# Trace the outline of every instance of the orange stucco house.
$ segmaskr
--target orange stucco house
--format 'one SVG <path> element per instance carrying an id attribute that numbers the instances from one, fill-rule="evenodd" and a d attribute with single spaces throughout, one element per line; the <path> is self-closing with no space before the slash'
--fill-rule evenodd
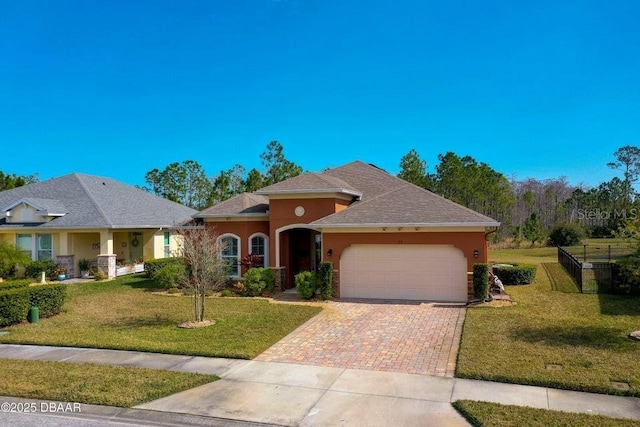
<path id="1" fill-rule="evenodd" d="M 248 254 L 261 255 L 265 267 L 278 268 L 286 289 L 294 286 L 293 276 L 301 271 L 314 270 L 321 261 L 331 261 L 337 271 L 335 289 L 340 298 L 362 298 L 467 302 L 471 297 L 470 274 L 474 264 L 487 262 L 487 234 L 496 230 L 500 224 L 494 220 L 389 174 L 375 166 L 356 161 L 321 173 L 307 173 L 264 188 L 254 193 L 244 193 L 199 212 L 194 217 L 201 220 L 226 241 L 223 255 L 233 263 L 233 276 L 241 277 L 244 268 L 237 263 Z"/>

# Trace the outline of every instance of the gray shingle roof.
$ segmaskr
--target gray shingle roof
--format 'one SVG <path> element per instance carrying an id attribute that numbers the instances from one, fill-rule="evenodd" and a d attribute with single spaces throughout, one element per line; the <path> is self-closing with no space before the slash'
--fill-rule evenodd
<path id="1" fill-rule="evenodd" d="M 266 214 L 269 208 L 269 198 L 263 195 L 251 193 L 243 193 L 212 206 L 194 215 L 194 218 L 215 217 L 234 215 L 262 215 Z"/>
<path id="2" fill-rule="evenodd" d="M 309 172 L 260 189 L 255 193 L 264 195 L 275 194 L 318 193 L 342 193 L 358 197 L 363 193 L 338 177 L 332 176 L 324 173 L 322 174 Z"/>
<path id="3" fill-rule="evenodd" d="M 19 200 L 30 199 L 35 203 L 39 200 L 53 200 L 65 209 L 65 215 L 38 226 L 40 228 L 145 228 L 168 227 L 188 221 L 197 211 L 154 195 L 142 190 L 105 177 L 76 173 L 0 192 L 0 206 L 5 207 Z M 3 228 L 12 227 L 12 224 L 4 224 Z"/>

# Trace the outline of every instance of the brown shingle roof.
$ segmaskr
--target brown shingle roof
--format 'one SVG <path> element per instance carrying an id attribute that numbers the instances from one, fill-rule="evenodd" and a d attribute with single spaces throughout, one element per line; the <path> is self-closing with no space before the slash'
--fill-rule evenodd
<path id="1" fill-rule="evenodd" d="M 262 194 L 266 195 L 273 194 L 319 193 L 342 193 L 355 196 L 360 197 L 362 193 L 351 185 L 338 177 L 333 176 L 325 173 L 320 174 L 318 173 L 309 172 L 272 185 L 268 186 L 257 191 L 256 194 Z"/>
<path id="2" fill-rule="evenodd" d="M 205 209 L 194 216 L 194 218 L 213 217 L 235 215 L 258 215 L 267 213 L 269 206 L 269 202 L 268 197 L 253 193 L 243 193 Z"/>
<path id="3" fill-rule="evenodd" d="M 472 226 L 499 226 L 496 221 L 488 217 L 405 181 L 403 185 L 390 191 L 354 204 L 345 210 L 312 222 L 313 225 L 334 226 L 444 226 L 450 225 L 455 226 L 465 225 Z"/>
<path id="4" fill-rule="evenodd" d="M 344 210 L 312 222 L 314 225 L 332 227 L 385 226 L 499 226 L 498 222 L 490 218 L 396 177 L 375 166 L 357 160 L 343 166 L 320 173 L 307 173 L 264 188 L 255 193 L 244 193 L 201 212 L 194 217 L 227 216 L 253 214 L 265 214 L 268 210 L 269 194 L 284 194 L 338 192 L 360 197 Z"/>

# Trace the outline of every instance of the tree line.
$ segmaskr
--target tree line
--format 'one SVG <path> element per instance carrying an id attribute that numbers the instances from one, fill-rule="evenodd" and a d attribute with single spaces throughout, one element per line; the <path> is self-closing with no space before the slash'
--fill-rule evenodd
<path id="1" fill-rule="evenodd" d="M 416 149 L 412 149 L 400 159 L 399 177 L 403 179 L 493 218 L 503 223 L 498 238 L 512 237 L 516 240 L 540 241 L 555 227 L 562 224 L 579 224 L 590 235 L 596 237 L 611 236 L 626 219 L 635 219 L 637 211 L 640 216 L 640 197 L 633 187 L 640 177 L 640 148 L 628 145 L 613 152 L 612 161 L 603 166 L 621 171 L 621 175 L 591 188 L 570 185 L 565 177 L 543 180 L 528 178 L 523 180 L 509 179 L 503 174 L 467 155 L 460 156 L 452 152 L 438 155 L 438 162 L 431 173 Z M 243 192 L 251 192 L 301 174 L 304 168 L 286 158 L 283 146 L 277 141 L 270 141 L 261 156 L 262 170 L 255 168 L 248 171 L 239 163 L 210 177 L 196 160 L 170 163 L 162 170 L 155 168 L 146 173 L 144 189 L 159 196 L 199 210 L 228 199 Z M 37 175 L 19 176 L 0 172 L 0 191 L 37 181 Z"/>

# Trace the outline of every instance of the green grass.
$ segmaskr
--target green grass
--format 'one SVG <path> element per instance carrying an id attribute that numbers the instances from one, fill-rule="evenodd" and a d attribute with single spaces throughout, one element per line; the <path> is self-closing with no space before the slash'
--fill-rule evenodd
<path id="1" fill-rule="evenodd" d="M 640 422 L 632 420 L 611 418 L 598 415 L 571 413 L 533 408 L 465 400 L 460 400 L 452 404 L 473 426 L 482 427 L 498 427 L 517 426 L 540 427 L 635 427 L 639 426 Z"/>
<path id="2" fill-rule="evenodd" d="M 507 307 L 474 307 L 467 311 L 459 354 L 456 375 L 462 377 L 504 382 L 545 386 L 583 391 L 640 396 L 640 370 L 637 365 L 640 358 L 640 343 L 627 338 L 629 333 L 640 328 L 640 297 L 570 293 L 552 290 L 551 282 L 541 263 L 556 263 L 555 249 L 550 248 L 491 251 L 491 259 L 509 262 L 534 263 L 539 266 L 534 285 L 508 286 L 505 291 L 516 301 L 516 305 Z M 620 393 L 612 387 L 611 381 L 628 383 L 632 390 Z M 547 364 L 562 365 L 562 370 L 546 370 Z M 561 275 L 554 275 L 555 283 L 565 282 Z"/>
<path id="3" fill-rule="evenodd" d="M 3 379 L 0 383 L 0 395 L 36 399 L 52 400 L 124 407 L 130 407 L 217 380 L 218 376 L 176 372 L 155 369 L 120 367 L 91 364 L 77 364 L 61 362 L 4 359 L 0 359 Z"/>
<path id="4" fill-rule="evenodd" d="M 549 279 L 552 290 L 568 293 L 579 293 L 580 291 L 577 285 L 561 264 L 557 263 L 543 263 L 541 264 Z"/>
<path id="5" fill-rule="evenodd" d="M 208 298 L 206 304 L 206 318 L 217 321 L 213 326 L 196 329 L 180 329 L 177 325 L 191 318 L 192 298 L 157 295 L 151 292 L 153 283 L 141 275 L 123 277 L 111 282 L 94 282 L 68 285 L 68 297 L 63 313 L 48 319 L 41 319 L 39 324 L 24 324 L 3 328 L 11 334 L 0 337 L 0 343 L 13 343 L 118 349 L 180 354 L 251 359 L 256 356 L 319 312 L 321 308 L 312 306 L 271 303 L 267 300 L 247 298 Z"/>

